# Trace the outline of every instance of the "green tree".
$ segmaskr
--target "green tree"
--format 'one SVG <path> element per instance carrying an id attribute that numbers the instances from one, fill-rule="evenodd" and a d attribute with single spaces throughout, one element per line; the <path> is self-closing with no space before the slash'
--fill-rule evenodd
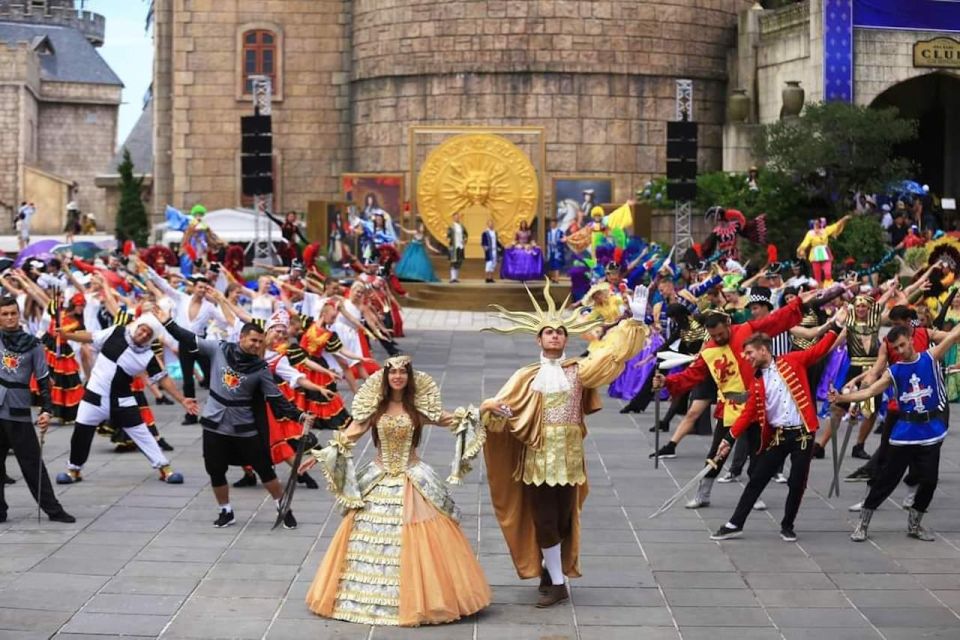
<path id="1" fill-rule="evenodd" d="M 834 258 L 834 262 L 838 264 L 852 258 L 856 268 L 870 266 L 879 262 L 888 251 L 882 228 L 877 218 L 869 216 L 855 216 L 848 221 L 839 237 L 832 239 L 830 245 Z"/>
<path id="2" fill-rule="evenodd" d="M 124 148 L 123 159 L 119 166 L 121 196 L 116 221 L 116 240 L 121 244 L 127 240 L 133 240 L 138 247 L 146 246 L 149 235 L 147 212 L 141 197 L 143 178 L 134 177 L 134 166 L 128 149 Z"/>
<path id="3" fill-rule="evenodd" d="M 789 175 L 804 188 L 811 203 L 836 215 L 843 213 L 851 193 L 857 191 L 874 192 L 883 191 L 891 181 L 904 178 L 911 172 L 910 161 L 895 156 L 895 145 L 917 137 L 917 122 L 900 118 L 895 108 L 877 109 L 837 102 L 810 104 L 799 117 L 764 125 L 755 141 L 754 150 L 756 157 L 766 162 L 768 168 Z"/>

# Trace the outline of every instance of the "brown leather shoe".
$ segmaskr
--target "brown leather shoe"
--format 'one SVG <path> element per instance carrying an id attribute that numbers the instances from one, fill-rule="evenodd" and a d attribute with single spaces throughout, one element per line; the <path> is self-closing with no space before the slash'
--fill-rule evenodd
<path id="1" fill-rule="evenodd" d="M 542 571 L 539 585 L 538 590 L 540 594 L 545 594 L 548 592 L 548 588 L 552 585 L 552 580 L 546 568 L 543 568 Z"/>
<path id="2" fill-rule="evenodd" d="M 569 595 L 565 584 L 559 585 L 552 585 L 546 586 L 546 592 L 541 595 L 536 605 L 537 608 L 546 608 L 568 599 Z"/>

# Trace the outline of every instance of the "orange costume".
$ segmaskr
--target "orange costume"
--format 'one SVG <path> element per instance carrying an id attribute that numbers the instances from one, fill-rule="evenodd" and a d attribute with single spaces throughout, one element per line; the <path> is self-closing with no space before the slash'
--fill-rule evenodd
<path id="1" fill-rule="evenodd" d="M 299 422 L 286 418 L 278 418 L 268 403 L 266 411 L 269 427 L 269 438 L 272 463 L 277 464 L 292 457 L 297 453 L 288 441 L 298 439 L 302 434 L 303 430 Z M 297 379 L 303 375 L 299 370 L 295 369 L 293 363 L 288 356 L 289 346 L 283 343 L 275 350 L 269 350 L 264 354 L 264 359 L 277 384 L 280 393 L 292 404 L 296 404 L 297 392 L 295 391 Z"/>
<path id="2" fill-rule="evenodd" d="M 298 398 L 298 407 L 317 416 L 317 425 L 323 428 L 338 429 L 346 423 L 350 417 L 338 392 L 336 382 L 329 374 L 315 371 L 307 366 L 304 359 L 293 364 L 312 382 L 334 393 L 332 398 L 328 399 L 318 392 L 307 391 Z M 329 364 L 324 357 L 324 353 L 335 354 L 344 347 L 336 333 L 310 318 L 301 316 L 301 321 L 309 325 L 301 336 L 300 343 L 303 353 L 315 363 L 329 369 Z"/>
<path id="3" fill-rule="evenodd" d="M 82 329 L 82 324 L 77 317 L 59 308 L 52 301 L 47 311 L 51 316 L 49 328 L 41 340 L 46 350 L 46 358 L 50 372 L 51 398 L 55 416 L 65 422 L 75 421 L 78 407 L 83 395 L 83 386 L 79 374 L 80 368 L 74 351 L 69 342 L 57 336 L 57 323 L 53 320 L 57 313 L 60 317 L 60 326 L 64 332 L 74 332 Z M 78 300 L 73 300 L 74 306 L 83 305 L 83 299 L 81 294 Z M 36 381 L 31 378 L 31 390 L 37 392 Z"/>
<path id="4" fill-rule="evenodd" d="M 409 413 L 375 415 L 382 409 L 383 372 L 376 372 L 364 384 L 355 397 L 352 410 L 355 420 L 347 430 L 337 432 L 327 448 L 312 451 L 339 503 L 347 510 L 307 593 L 306 604 L 317 615 L 364 624 L 412 626 L 450 622 L 472 614 L 487 606 L 492 598 L 489 587 L 472 548 L 458 525 L 460 514 L 440 476 L 417 456 L 416 448 L 423 426 L 415 427 Z M 476 411 L 457 410 L 458 424 L 453 428 L 458 439 L 457 472 L 447 480 L 456 484 L 484 443 Z M 416 410 L 425 424 L 435 424 L 442 419 L 439 390 L 434 381 L 423 372 L 414 372 L 416 388 Z M 356 441 L 369 430 L 373 430 L 379 456 L 355 470 L 351 451 Z M 386 366 L 405 366 L 410 360 L 389 359 Z"/>

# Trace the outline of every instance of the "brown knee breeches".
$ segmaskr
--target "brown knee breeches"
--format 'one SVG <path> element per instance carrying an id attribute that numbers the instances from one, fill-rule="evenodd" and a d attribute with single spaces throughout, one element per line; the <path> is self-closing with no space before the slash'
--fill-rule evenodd
<path id="1" fill-rule="evenodd" d="M 524 490 L 527 491 L 534 510 L 534 520 L 537 543 L 540 548 L 549 548 L 561 543 L 561 541 L 568 538 L 572 529 L 572 508 L 575 495 L 576 487 L 569 485 L 550 486 L 546 485 L 524 485 Z"/>

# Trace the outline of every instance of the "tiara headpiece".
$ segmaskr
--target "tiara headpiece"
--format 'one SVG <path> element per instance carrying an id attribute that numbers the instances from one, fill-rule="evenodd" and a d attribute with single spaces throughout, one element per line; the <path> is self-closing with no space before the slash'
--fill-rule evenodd
<path id="1" fill-rule="evenodd" d="M 384 361 L 384 368 L 388 368 L 392 369 L 397 368 L 402 368 L 411 363 L 411 357 L 408 355 L 400 355 L 391 357 Z"/>

